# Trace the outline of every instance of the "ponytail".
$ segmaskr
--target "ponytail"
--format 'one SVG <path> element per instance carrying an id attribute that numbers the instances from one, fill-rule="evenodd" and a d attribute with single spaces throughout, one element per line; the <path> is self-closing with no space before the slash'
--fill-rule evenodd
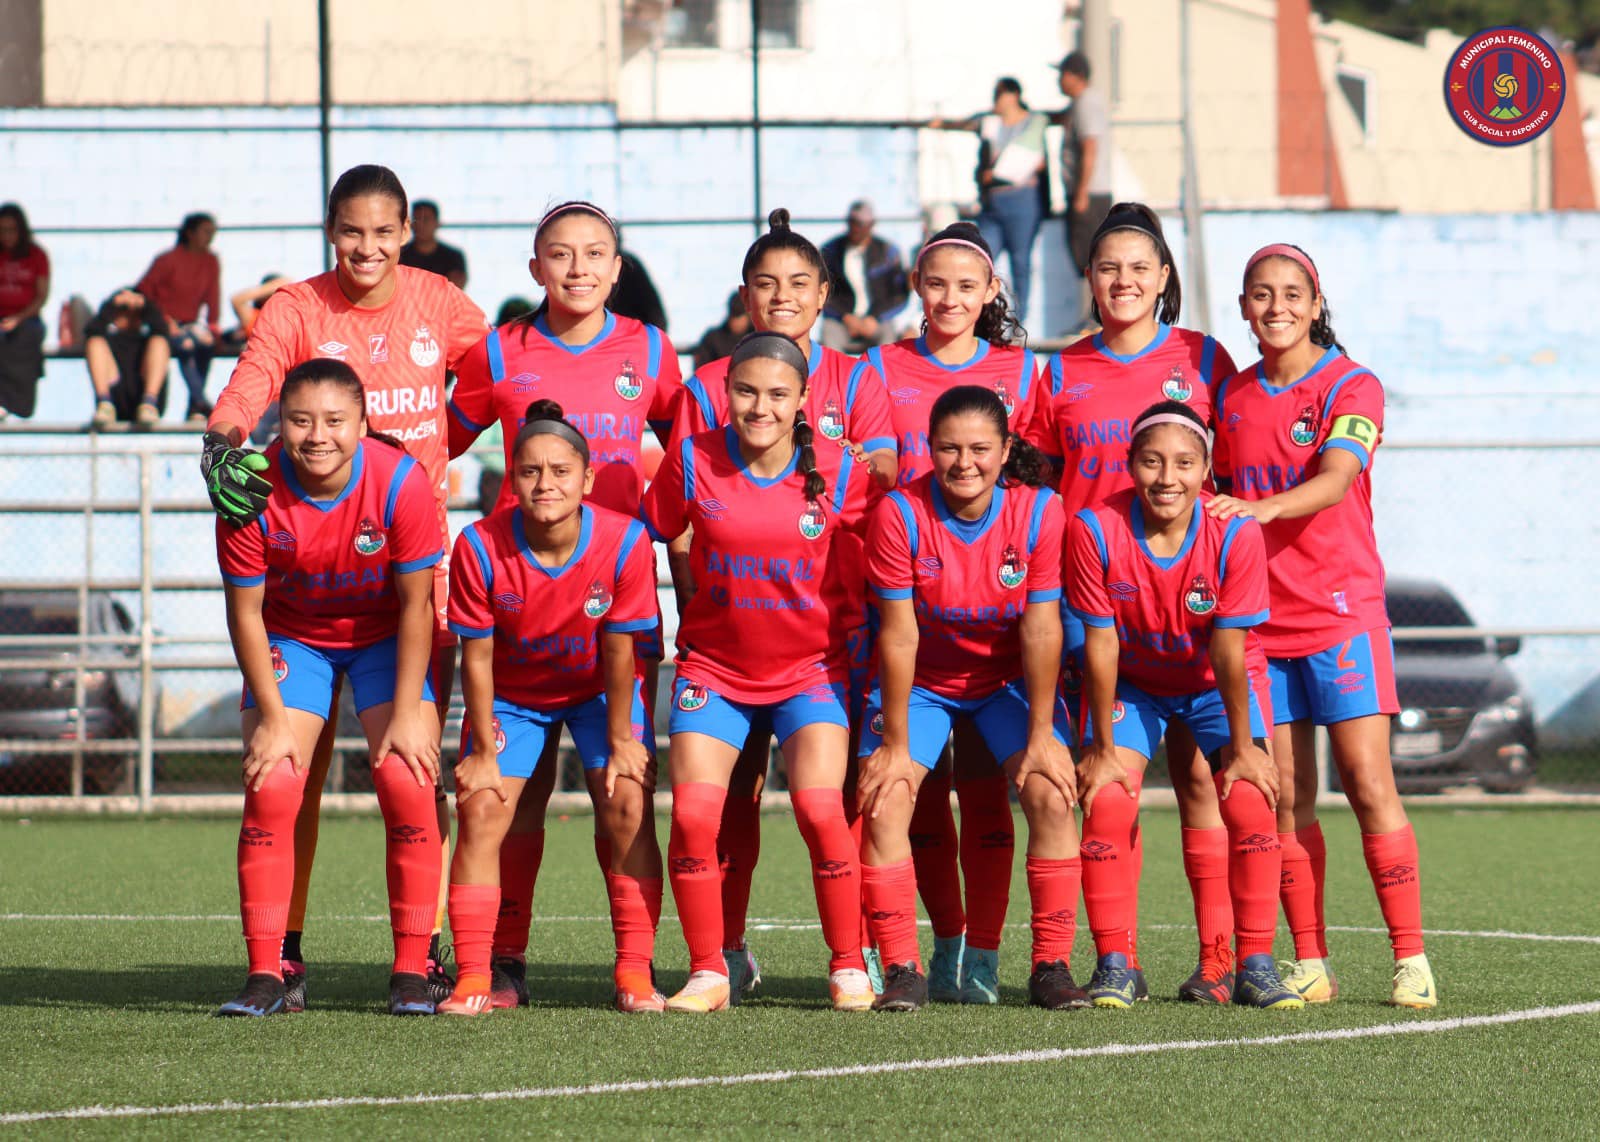
<path id="1" fill-rule="evenodd" d="M 820 501 L 828 494 L 825 480 L 817 468 L 813 446 L 814 430 L 807 420 L 803 411 L 797 409 L 793 429 L 793 441 L 797 451 L 797 469 L 805 478 L 804 492 L 808 501 Z"/>
<path id="2" fill-rule="evenodd" d="M 1332 347 L 1344 355 L 1346 351 L 1338 340 L 1331 325 L 1331 313 L 1326 296 L 1323 294 L 1321 314 L 1312 322 L 1309 333 L 1309 337 L 1312 343 L 1322 348 Z"/>

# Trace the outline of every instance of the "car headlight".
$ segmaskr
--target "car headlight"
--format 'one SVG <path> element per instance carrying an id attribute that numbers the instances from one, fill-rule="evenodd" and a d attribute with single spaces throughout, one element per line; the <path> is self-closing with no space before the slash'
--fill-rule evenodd
<path id="1" fill-rule="evenodd" d="M 1527 717 L 1529 708 L 1527 700 L 1522 694 L 1513 694 L 1502 701 L 1486 707 L 1478 712 L 1474 720 L 1474 728 L 1489 728 L 1514 724 Z"/>

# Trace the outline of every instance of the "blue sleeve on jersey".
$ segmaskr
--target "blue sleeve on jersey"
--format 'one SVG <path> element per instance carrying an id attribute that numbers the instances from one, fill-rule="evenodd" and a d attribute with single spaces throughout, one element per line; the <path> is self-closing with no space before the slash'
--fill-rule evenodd
<path id="1" fill-rule="evenodd" d="M 1263 610 L 1250 615 L 1217 617 L 1212 624 L 1218 628 L 1248 628 L 1260 625 L 1270 617 L 1270 610 Z"/>
<path id="2" fill-rule="evenodd" d="M 475 628 L 453 621 L 447 624 L 450 631 L 458 636 L 471 639 L 479 639 L 492 637 L 494 628 Z"/>
<path id="3" fill-rule="evenodd" d="M 401 459 L 392 473 L 384 507 L 383 520 L 385 529 L 392 528 L 398 499 L 405 481 L 415 464 L 414 458 L 407 454 Z"/>
<path id="4" fill-rule="evenodd" d="M 681 443 L 681 454 L 683 466 L 683 484 L 684 502 L 691 502 L 696 498 L 693 437 L 685 437 Z"/>
<path id="5" fill-rule="evenodd" d="M 1022 372 L 1018 382 L 1018 390 L 1019 400 L 1025 400 L 1028 396 L 1035 378 L 1036 371 L 1035 358 L 1032 350 L 1024 348 Z"/>
<path id="6" fill-rule="evenodd" d="M 1062 596 L 1061 588 L 1052 588 L 1054 589 L 1029 591 L 1026 595 L 1027 604 L 1039 603 L 1058 602 Z"/>
<path id="7" fill-rule="evenodd" d="M 1330 441 L 1325 444 L 1320 451 L 1327 451 L 1333 449 L 1345 450 L 1356 456 L 1360 462 L 1361 469 L 1364 471 L 1371 461 L 1371 455 L 1358 444 L 1349 440 L 1342 439 Z"/>
<path id="8" fill-rule="evenodd" d="M 636 545 L 638 540 L 645 532 L 644 524 L 638 520 L 631 520 L 626 530 L 620 546 L 614 569 L 614 578 L 620 579 L 623 574 L 626 561 L 631 554 Z"/>
<path id="9" fill-rule="evenodd" d="M 1220 588 L 1225 581 L 1228 569 L 1228 561 L 1231 547 L 1239 531 L 1245 526 L 1247 517 L 1237 516 L 1227 522 L 1219 553 L 1218 564 L 1218 587 Z"/>
<path id="10" fill-rule="evenodd" d="M 841 462 L 837 484 L 833 498 L 833 505 L 835 513 L 842 513 L 845 505 L 848 485 L 852 470 L 857 466 L 853 458 L 845 457 Z"/>
<path id="11" fill-rule="evenodd" d="M 913 588 L 900 588 L 890 589 L 882 588 L 874 584 L 869 584 L 872 594 L 883 600 L 895 600 L 910 599 L 913 594 Z"/>
<path id="12" fill-rule="evenodd" d="M 1085 611 L 1073 605 L 1069 601 L 1067 608 L 1072 614 L 1088 626 L 1099 629 L 1112 628 L 1115 624 L 1114 616 L 1098 615 Z"/>
<path id="13" fill-rule="evenodd" d="M 404 574 L 434 567 L 444 559 L 444 552 L 442 548 L 431 555 L 414 560 L 392 563 L 393 569 L 398 574 Z"/>
<path id="14" fill-rule="evenodd" d="M 893 502 L 901 517 L 907 532 L 907 542 L 909 554 L 914 561 L 917 557 L 919 546 L 919 535 L 914 513 L 908 500 L 899 490 L 889 493 L 888 499 Z"/>
<path id="15" fill-rule="evenodd" d="M 685 384 L 685 391 L 694 399 L 700 410 L 702 421 L 706 429 L 718 427 L 713 406 L 703 383 L 698 375 L 693 375 Z"/>
<path id="16" fill-rule="evenodd" d="M 654 630 L 658 621 L 653 617 L 629 621 L 613 623 L 609 622 L 604 624 L 604 629 L 609 632 L 616 633 L 635 633 Z"/>
<path id="17" fill-rule="evenodd" d="M 1026 544 L 1028 554 L 1032 554 L 1037 544 L 1042 524 L 1042 517 L 1054 493 L 1050 489 L 1042 487 L 1035 490 L 1035 499 L 1031 509 Z"/>
<path id="18" fill-rule="evenodd" d="M 1052 356 L 1049 365 L 1049 388 L 1051 397 L 1059 396 L 1064 386 L 1064 366 L 1062 356 L 1059 352 Z"/>
<path id="19" fill-rule="evenodd" d="M 1083 520 L 1095 541 L 1098 549 L 1103 571 L 1109 570 L 1109 554 L 1108 545 L 1098 519 L 1092 510 L 1085 509 L 1078 512 L 1078 518 Z"/>
<path id="20" fill-rule="evenodd" d="M 887 387 L 888 377 L 882 362 L 881 346 L 874 346 L 867 351 L 865 358 L 877 372 Z"/>
<path id="21" fill-rule="evenodd" d="M 492 564 L 476 525 L 470 525 L 462 533 L 477 559 L 484 583 L 485 591 L 492 594 L 493 584 L 493 571 Z"/>
<path id="22" fill-rule="evenodd" d="M 502 347 L 498 330 L 492 330 L 486 339 L 487 360 L 492 384 L 503 380 L 505 376 L 505 367 Z"/>
<path id="23" fill-rule="evenodd" d="M 1209 386 L 1212 382 L 1212 376 L 1218 344 L 1212 337 L 1206 336 L 1203 341 L 1199 367 L 1200 379 Z"/>
<path id="24" fill-rule="evenodd" d="M 452 399 L 447 405 L 448 411 L 459 423 L 474 433 L 481 433 L 490 426 L 486 424 L 481 425 L 474 422 L 464 414 Z"/>
<path id="25" fill-rule="evenodd" d="M 264 585 L 265 574 L 250 576 L 236 576 L 223 573 L 222 580 L 229 585 L 240 587 L 252 587 Z"/>
<path id="26" fill-rule="evenodd" d="M 652 324 L 644 324 L 647 342 L 647 360 L 646 373 L 652 380 L 657 378 L 661 362 L 661 331 Z"/>

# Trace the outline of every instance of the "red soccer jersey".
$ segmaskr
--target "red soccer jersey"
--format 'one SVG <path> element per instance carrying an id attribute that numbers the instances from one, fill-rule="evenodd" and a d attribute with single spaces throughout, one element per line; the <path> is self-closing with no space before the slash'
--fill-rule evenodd
<path id="1" fill-rule="evenodd" d="M 667 453 L 641 505 L 641 514 L 655 539 L 668 542 L 692 527 L 691 562 L 697 590 L 679 621 L 676 659 L 680 674 L 740 703 L 775 704 L 822 682 L 844 682 L 842 654 L 845 631 L 854 624 L 831 555 L 841 529 L 862 527 L 872 484 L 863 466 L 848 461 L 842 449 L 815 448 L 817 466 L 828 487 L 822 502 L 807 501 L 803 477 L 792 463 L 784 474 L 766 480 L 753 476 L 742 458 L 735 429 L 728 427 L 688 436 Z"/>
<path id="2" fill-rule="evenodd" d="M 1330 347 L 1306 375 L 1287 386 L 1275 389 L 1265 379 L 1259 364 L 1226 380 L 1218 389 L 1214 470 L 1219 481 L 1229 481 L 1232 494 L 1246 500 L 1262 499 L 1294 487 L 1318 474 L 1323 452 L 1342 448 L 1358 457 L 1363 471 L 1339 503 L 1306 517 L 1271 522 L 1264 527 L 1273 615 L 1259 630 L 1269 656 L 1296 657 L 1318 652 L 1359 633 L 1389 625 L 1384 592 L 1384 571 L 1374 535 L 1369 472 L 1383 421 L 1384 392 L 1376 376 Z"/>
<path id="3" fill-rule="evenodd" d="M 1187 536 L 1176 556 L 1158 559 L 1146 544 L 1142 505 L 1131 488 L 1073 516 L 1067 525 L 1065 587 L 1070 608 L 1088 627 L 1116 627 L 1120 643 L 1119 677 L 1154 695 L 1188 695 L 1216 687 L 1208 653 L 1214 627 L 1258 628 L 1269 616 L 1265 550 L 1260 526 L 1252 519 L 1215 520 L 1205 514 L 1206 495 L 1197 500 Z M 1247 635 L 1247 664 L 1252 676 L 1264 673 L 1266 664 L 1260 641 L 1253 634 Z"/>
<path id="4" fill-rule="evenodd" d="M 1132 486 L 1127 471 L 1130 430 L 1139 412 L 1164 399 L 1183 401 L 1210 423 L 1214 385 L 1235 371 L 1227 351 L 1210 337 L 1190 330 L 1161 325 L 1154 340 L 1140 352 L 1125 357 L 1107 350 L 1099 334 L 1081 340 L 1051 356 L 1027 439 L 1062 467 L 1061 494 L 1069 516 Z"/>
<path id="5" fill-rule="evenodd" d="M 435 566 L 444 556 L 437 504 L 422 468 L 409 454 L 365 437 L 352 460 L 352 472 L 346 488 L 331 500 L 313 500 L 304 491 L 279 441 L 265 451 L 272 466 L 267 475 L 274 485 L 266 507 L 254 523 L 238 529 L 216 521 L 218 557 L 224 581 L 239 586 L 265 585 L 263 616 L 268 631 L 317 647 L 336 649 L 364 647 L 396 634 L 400 606 L 392 576 Z"/>
<path id="6" fill-rule="evenodd" d="M 444 395 L 446 370 L 455 369 L 470 348 L 482 339 L 487 325 L 481 310 L 447 279 L 427 271 L 399 266 L 395 293 L 385 305 L 369 309 L 353 305 L 339 288 L 336 270 L 281 288 L 260 312 L 245 349 L 209 420 L 212 425 L 227 422 L 250 431 L 278 395 L 284 375 L 294 366 L 317 357 L 337 358 L 351 365 L 366 386 L 368 426 L 402 441 L 421 463 L 439 501 L 442 526 L 448 464 Z"/>
<path id="7" fill-rule="evenodd" d="M 660 328 L 608 312 L 603 330 L 587 345 L 569 346 L 551 334 L 543 318 L 512 322 L 493 330 L 460 361 L 449 407 L 456 420 L 476 434 L 498 420 L 502 425 L 508 474 L 512 467 L 511 451 L 528 405 L 535 399 L 550 398 L 561 405 L 566 418 L 589 442 L 596 479 L 589 501 L 630 516 L 636 512 L 644 482 L 641 460 L 642 436 L 647 425 L 655 425 L 662 435 L 671 421 L 673 405 L 682 386 L 676 352 Z M 516 502 L 511 479 L 503 481 L 496 509 Z"/>
<path id="8" fill-rule="evenodd" d="M 1027 604 L 1060 600 L 1063 517 L 1058 496 L 1048 488 L 997 487 L 984 518 L 967 522 L 952 515 L 931 475 L 923 475 L 905 490 L 892 493 L 874 509 L 867 547 L 867 575 L 872 592 L 881 599 L 912 599 L 920 628 L 914 683 L 949 698 L 966 699 L 986 696 L 1022 675 L 1021 617 Z"/>
<path id="9" fill-rule="evenodd" d="M 960 385 L 976 385 L 992 388 L 1006 407 L 1011 431 L 1024 433 L 1032 417 L 1037 393 L 1035 357 L 1031 350 L 1017 347 L 996 347 L 981 339 L 973 356 L 961 365 L 946 365 L 930 353 L 922 337 L 873 348 L 865 356 L 883 378 L 889 394 L 892 422 L 899 444 L 899 487 L 905 488 L 932 468 L 928 435 L 929 415 L 935 400 L 947 390 Z"/>
<path id="10" fill-rule="evenodd" d="M 455 542 L 449 598 L 449 628 L 465 638 L 494 638 L 494 694 L 499 698 L 529 709 L 552 710 L 583 702 L 605 692 L 605 677 L 599 651 L 600 631 L 634 632 L 654 629 L 656 621 L 655 573 L 651 547 L 638 520 L 585 503 L 578 546 L 564 565 L 551 569 L 537 563 L 530 552 L 520 507 L 502 508 L 464 528 Z"/>

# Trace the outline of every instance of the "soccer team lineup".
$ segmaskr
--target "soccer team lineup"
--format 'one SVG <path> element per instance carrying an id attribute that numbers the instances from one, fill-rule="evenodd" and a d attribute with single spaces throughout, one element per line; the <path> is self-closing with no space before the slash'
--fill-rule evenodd
<path id="1" fill-rule="evenodd" d="M 335 269 L 281 289 L 263 308 L 207 426 L 200 467 L 213 507 L 229 634 L 241 670 L 244 805 L 237 852 L 244 985 L 216 1014 L 258 1018 L 317 1006 L 317 914 L 339 902 L 307 896 L 341 688 L 349 689 L 374 761 L 393 949 L 386 1001 L 391 1014 L 483 1016 L 536 1000 L 541 951 L 529 934 L 564 726 L 584 772 L 613 937 L 616 1012 L 708 1014 L 760 998 L 761 968 L 750 943 L 762 786 L 776 742 L 816 901 L 815 1007 L 907 1013 L 931 1004 L 996 1005 L 1016 847 L 1024 847 L 1029 944 L 1009 938 L 1035 1008 L 1125 1010 L 1150 997 L 1289 1012 L 1338 997 L 1324 898 L 1329 864 L 1358 866 L 1353 844 L 1325 845 L 1317 814 L 1316 732 L 1324 726 L 1393 958 L 1375 1002 L 1426 1010 L 1440 999 L 1424 946 L 1419 849 L 1390 768 L 1390 719 L 1399 709 L 1369 482 L 1383 427 L 1384 389 L 1337 341 L 1314 254 L 1268 235 L 1238 271 L 1239 307 L 1261 359 L 1237 364 L 1211 335 L 1182 326 L 1179 273 L 1155 212 L 1119 202 L 1093 234 L 1084 268 L 1098 332 L 1036 358 L 978 227 L 957 221 L 916 251 L 909 281 L 924 313 L 921 335 L 847 356 L 812 337 L 831 283 L 820 250 L 776 209 L 736 270 L 752 330 L 687 379 L 663 331 L 606 308 L 620 269 L 616 224 L 601 204 L 563 201 L 537 222 L 529 271 L 544 296 L 536 311 L 496 326 L 446 277 L 398 263 L 410 230 L 407 192 L 389 168 L 363 164 L 337 178 L 325 210 Z M 1163 756 L 1178 801 L 1182 845 L 1149 845 L 1149 861 L 1181 866 L 1193 899 L 1192 974 L 1147 981 L 1140 956 L 1141 790 L 1150 761 Z M 448 537 L 446 466 L 498 425 L 506 471 L 494 511 Z M 441 725 L 457 685 L 466 709 L 451 798 L 441 766 Z M 663 660 L 673 663 L 666 751 L 657 754 L 654 705 Z M 657 583 L 670 571 L 677 647 L 665 646 Z M 259 452 L 246 440 L 276 401 L 281 435 Z M 1346 945 L 1388 964 L 1378 928 Z M 1093 937 L 1093 962 L 1072 962 L 1080 922 Z M 1281 909 L 1294 955 L 1273 958 Z M 659 466 L 646 466 L 645 434 L 661 444 Z"/>

